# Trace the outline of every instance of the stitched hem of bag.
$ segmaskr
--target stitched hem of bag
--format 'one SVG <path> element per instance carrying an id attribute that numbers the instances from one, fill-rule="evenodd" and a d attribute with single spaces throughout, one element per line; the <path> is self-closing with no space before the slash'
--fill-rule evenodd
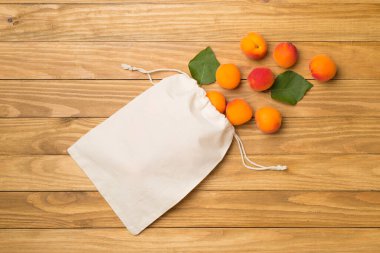
<path id="1" fill-rule="evenodd" d="M 172 76 L 176 76 L 177 75 L 182 76 L 191 79 L 194 87 L 197 91 L 197 95 L 202 99 L 205 105 L 205 109 L 211 112 L 217 117 L 223 119 L 226 126 L 234 128 L 233 126 L 224 114 L 219 112 L 212 104 L 208 97 L 206 95 L 206 91 L 198 85 L 196 80 L 192 78 L 187 75 L 181 74 L 176 74 Z"/>

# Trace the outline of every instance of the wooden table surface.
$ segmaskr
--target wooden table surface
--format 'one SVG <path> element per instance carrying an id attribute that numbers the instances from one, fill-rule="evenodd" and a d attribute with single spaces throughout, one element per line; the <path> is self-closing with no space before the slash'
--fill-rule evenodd
<path id="1" fill-rule="evenodd" d="M 304 252 L 380 252 L 380 0 L 192 0 L 181 3 L 170 0 L 0 0 L 0 253 L 91 252 L 269 252 L 273 253 Z M 267 39 L 271 50 L 277 42 L 292 41 L 300 51 L 299 63 L 292 69 L 310 79 L 308 63 L 313 54 L 328 53 L 338 64 L 339 72 L 334 81 L 324 84 L 312 80 L 314 87 L 297 106 L 287 106 L 271 100 L 269 94 L 252 92 L 245 80 L 237 90 L 225 92 L 227 98 L 244 97 L 255 108 L 265 105 L 274 105 L 284 114 L 284 126 L 277 135 L 263 135 L 251 124 L 237 128 L 249 153 L 258 162 L 265 164 L 287 164 L 290 170 L 284 172 L 253 172 L 242 167 L 237 147 L 234 142 L 224 161 L 186 198 L 137 237 L 130 235 L 117 217 L 86 176 L 67 154 L 67 148 L 85 133 L 150 86 L 144 75 L 123 71 L 119 65 L 124 62 L 150 69 L 165 67 L 186 70 L 188 61 L 203 48 L 211 45 L 221 63 L 235 63 L 240 67 L 245 78 L 253 67 L 263 65 L 271 67 L 276 74 L 282 71 L 269 56 L 260 62 L 249 61 L 239 50 L 239 40 L 249 31 L 259 32 Z M 157 80 L 168 74 L 155 74 Z M 215 84 L 205 89 L 219 89 Z"/>

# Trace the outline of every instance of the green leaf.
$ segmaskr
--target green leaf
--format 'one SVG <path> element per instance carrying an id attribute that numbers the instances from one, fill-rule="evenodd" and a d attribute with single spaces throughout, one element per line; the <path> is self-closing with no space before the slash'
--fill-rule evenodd
<path id="1" fill-rule="evenodd" d="M 300 75 L 294 72 L 289 70 L 277 76 L 274 84 L 271 89 L 271 97 L 276 100 L 280 101 L 287 104 L 296 105 L 298 101 L 300 101 L 308 90 L 309 90 L 314 86 Z"/>
<path id="2" fill-rule="evenodd" d="M 216 71 L 220 64 L 216 58 L 214 53 L 210 47 L 207 47 L 207 48 L 198 53 L 189 63 L 188 66 L 192 77 L 197 81 L 199 85 L 206 84 L 210 84 L 215 82 L 215 75 Z"/>

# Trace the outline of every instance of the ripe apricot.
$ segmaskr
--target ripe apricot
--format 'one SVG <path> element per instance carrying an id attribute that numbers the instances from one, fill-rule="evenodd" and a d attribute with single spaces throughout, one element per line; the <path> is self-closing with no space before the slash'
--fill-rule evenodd
<path id="1" fill-rule="evenodd" d="M 223 64 L 218 67 L 218 68 L 216 72 L 216 80 L 219 85 L 223 88 L 228 89 L 234 89 L 240 84 L 241 76 L 241 75 L 240 71 L 236 65 L 232 64 Z"/>
<path id="2" fill-rule="evenodd" d="M 247 122 L 251 119 L 253 115 L 253 111 L 251 107 L 245 100 L 237 98 L 228 103 L 226 109 L 226 116 L 228 120 L 229 120 L 231 124 L 236 126 L 241 125 Z"/>
<path id="3" fill-rule="evenodd" d="M 220 113 L 224 113 L 224 112 L 226 108 L 226 100 L 222 93 L 221 93 L 217 91 L 208 91 L 207 90 L 206 95 L 209 99 L 211 103 Z"/>
<path id="4" fill-rule="evenodd" d="M 242 39 L 240 43 L 240 47 L 243 53 L 248 57 L 255 60 L 259 60 L 263 58 L 267 53 L 267 44 L 263 37 L 260 34 L 252 32 L 250 33 L 244 37 Z"/>
<path id="5" fill-rule="evenodd" d="M 296 62 L 298 58 L 298 53 L 296 48 L 292 43 L 286 42 L 282 42 L 284 43 L 279 43 L 275 48 L 273 53 L 273 57 L 276 62 L 279 66 L 284 68 L 288 68 L 294 65 Z"/>
<path id="6" fill-rule="evenodd" d="M 261 108 L 255 112 L 255 121 L 258 128 L 264 133 L 273 133 L 277 132 L 280 128 L 281 126 L 282 118 L 280 112 L 276 109 L 272 107 L 263 107 Z"/>
<path id="7" fill-rule="evenodd" d="M 314 56 L 310 62 L 309 67 L 310 70 L 313 77 L 317 80 L 323 82 L 325 82 L 331 79 L 335 76 L 337 69 L 335 62 L 328 56 L 326 55 L 321 54 L 321 55 Z"/>
<path id="8" fill-rule="evenodd" d="M 263 67 L 259 67 L 254 69 L 253 69 L 247 78 L 251 88 L 256 91 L 263 91 L 268 89 L 273 85 L 275 78 L 275 77 L 272 71 L 268 68 Z"/>

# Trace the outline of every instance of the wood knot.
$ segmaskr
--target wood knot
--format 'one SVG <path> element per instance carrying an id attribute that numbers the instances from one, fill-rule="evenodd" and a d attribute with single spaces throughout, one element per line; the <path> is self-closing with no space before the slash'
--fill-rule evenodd
<path id="1" fill-rule="evenodd" d="M 18 24 L 18 20 L 13 17 L 8 17 L 7 22 L 13 25 L 17 25 Z"/>

